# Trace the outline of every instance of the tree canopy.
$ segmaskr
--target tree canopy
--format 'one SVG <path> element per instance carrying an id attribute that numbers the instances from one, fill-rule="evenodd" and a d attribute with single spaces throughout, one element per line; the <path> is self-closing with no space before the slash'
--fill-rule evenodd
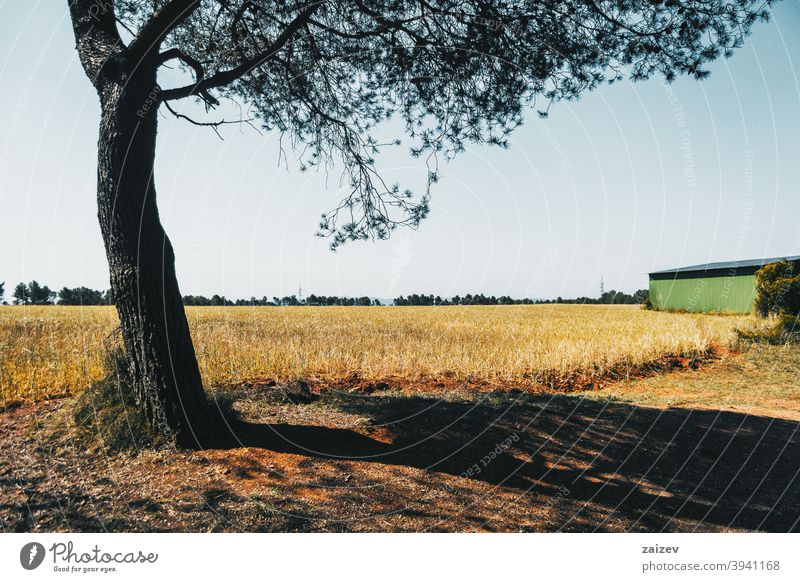
<path id="1" fill-rule="evenodd" d="M 169 102 L 195 96 L 211 109 L 224 97 L 246 104 L 265 129 L 279 131 L 299 152 L 304 167 L 342 162 L 349 193 L 338 207 L 322 216 L 319 234 L 330 236 L 333 248 L 350 239 L 386 238 L 399 223 L 416 227 L 428 212 L 429 187 L 437 178 L 438 162 L 462 151 L 467 143 L 506 145 L 509 133 L 523 122 L 525 108 L 533 106 L 544 116 L 553 102 L 575 98 L 601 84 L 629 77 L 637 81 L 658 73 L 670 80 L 683 73 L 701 79 L 707 75 L 706 63 L 739 47 L 754 21 L 768 16 L 769 0 L 617 0 L 557 0 L 498 2 L 485 0 L 353 1 L 182 0 L 116 1 L 114 15 L 94 1 L 73 0 L 73 21 L 81 16 L 80 4 L 102 25 L 94 40 L 87 34 L 85 45 L 113 42 L 117 21 L 133 38 L 124 51 L 106 46 L 112 57 L 96 63 L 84 56 L 87 71 L 113 67 L 115 58 L 140 60 L 144 66 L 177 63 L 194 79 L 182 86 L 158 88 L 156 99 L 171 108 Z M 390 143 L 380 143 L 369 132 L 396 112 L 403 120 L 412 155 L 424 157 L 428 166 L 427 189 L 419 196 L 383 180 L 376 166 L 376 154 Z"/>
<path id="2" fill-rule="evenodd" d="M 62 305 L 100 305 L 109 304 L 108 292 L 96 290 L 82 286 L 73 288 L 63 287 L 58 293 L 58 303 Z"/>
<path id="3" fill-rule="evenodd" d="M 15 288 L 13 294 L 14 302 L 19 305 L 26 305 L 30 304 L 37 305 L 45 305 L 52 304 L 56 297 L 56 293 L 50 290 L 48 286 L 39 284 L 35 279 L 28 284 L 20 282 Z"/>
<path id="4" fill-rule="evenodd" d="M 755 307 L 758 313 L 764 317 L 775 315 L 794 317 L 800 316 L 800 261 L 785 260 L 763 266 L 755 273 Z"/>

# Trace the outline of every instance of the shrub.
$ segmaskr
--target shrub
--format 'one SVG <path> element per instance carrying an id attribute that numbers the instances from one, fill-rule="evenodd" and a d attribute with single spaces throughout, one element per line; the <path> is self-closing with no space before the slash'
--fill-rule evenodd
<path id="1" fill-rule="evenodd" d="M 756 272 L 755 279 L 756 294 L 755 305 L 757 312 L 764 317 L 775 315 L 787 317 L 797 317 L 800 313 L 800 275 L 797 271 L 797 263 L 790 261 L 782 261 L 764 266 Z"/>

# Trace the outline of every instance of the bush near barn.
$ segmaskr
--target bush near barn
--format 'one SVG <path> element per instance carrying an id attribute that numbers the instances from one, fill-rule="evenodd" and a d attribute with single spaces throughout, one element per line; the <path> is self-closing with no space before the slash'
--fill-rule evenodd
<path id="1" fill-rule="evenodd" d="M 757 312 L 763 317 L 776 316 L 779 322 L 768 339 L 782 343 L 789 340 L 796 340 L 800 334 L 800 275 L 797 261 L 782 261 L 764 266 L 756 273 L 755 280 L 756 291 L 755 306 Z"/>
<path id="2" fill-rule="evenodd" d="M 765 317 L 771 315 L 796 316 L 800 315 L 800 276 L 796 263 L 792 261 L 783 261 L 763 266 L 756 274 L 756 296 L 755 305 L 759 314 Z"/>

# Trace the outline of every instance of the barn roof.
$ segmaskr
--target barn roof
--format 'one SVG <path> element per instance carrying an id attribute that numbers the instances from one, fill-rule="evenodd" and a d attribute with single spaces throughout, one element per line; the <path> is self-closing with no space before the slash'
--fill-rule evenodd
<path id="1" fill-rule="evenodd" d="M 800 256 L 786 256 L 782 257 L 766 258 L 731 261 L 718 262 L 688 266 L 657 271 L 649 273 L 651 275 L 656 275 L 677 273 L 700 272 L 722 270 L 730 270 L 755 267 L 759 268 L 765 265 L 786 260 L 795 261 L 800 261 Z"/>

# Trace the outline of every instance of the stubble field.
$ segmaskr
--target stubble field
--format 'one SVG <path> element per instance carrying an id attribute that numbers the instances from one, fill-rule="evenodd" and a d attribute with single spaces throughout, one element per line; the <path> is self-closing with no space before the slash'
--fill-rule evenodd
<path id="1" fill-rule="evenodd" d="M 187 309 L 201 372 L 207 387 L 300 378 L 315 382 L 335 383 L 355 378 L 371 381 L 452 382 L 525 387 L 540 385 L 566 389 L 577 380 L 582 388 L 608 377 L 624 377 L 629 371 L 656 364 L 667 356 L 690 358 L 708 353 L 711 348 L 730 346 L 736 339 L 736 329 L 758 325 L 754 317 L 658 313 L 631 306 L 540 305 L 528 306 L 409 307 L 196 307 Z M 118 340 L 118 320 L 113 307 L 0 306 L 0 386 L 3 402 L 35 401 L 79 392 L 109 374 L 107 352 Z"/>

